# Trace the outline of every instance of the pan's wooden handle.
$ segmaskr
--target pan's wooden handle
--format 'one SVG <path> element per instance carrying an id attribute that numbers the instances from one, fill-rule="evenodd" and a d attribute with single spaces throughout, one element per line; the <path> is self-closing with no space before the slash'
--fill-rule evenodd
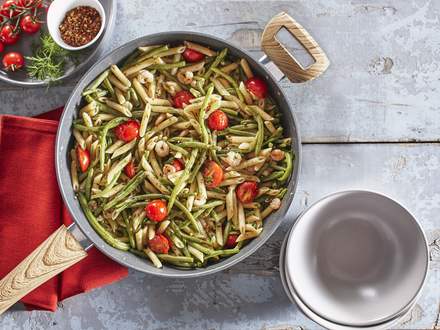
<path id="1" fill-rule="evenodd" d="M 59 229 L 55 232 L 39 246 L 27 257 L 0 281 L 0 315 L 27 294 L 48 280 L 86 257 L 87 253 L 63 224 Z"/>
<path id="2" fill-rule="evenodd" d="M 309 33 L 297 22 L 286 13 L 282 12 L 271 19 L 263 31 L 262 40 L 262 48 L 267 55 L 292 82 L 303 82 L 314 79 L 324 72 L 329 67 L 329 61 L 326 55 Z M 305 69 L 279 41 L 276 36 L 279 31 L 283 27 L 287 29 L 308 52 L 315 61 L 315 62 Z"/>

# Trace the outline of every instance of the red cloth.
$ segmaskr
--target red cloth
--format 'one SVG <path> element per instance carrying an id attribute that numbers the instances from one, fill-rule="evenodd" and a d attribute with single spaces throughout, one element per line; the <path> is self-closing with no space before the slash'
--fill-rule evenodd
<path id="1" fill-rule="evenodd" d="M 64 206 L 58 189 L 55 172 L 54 146 L 59 117 L 62 112 L 62 108 L 34 118 L 5 115 L 0 115 L 0 279 L 10 271 L 62 224 L 69 225 L 72 221 L 68 212 Z M 41 309 L 55 311 L 58 302 L 64 299 L 116 281 L 125 277 L 128 273 L 127 269 L 103 255 L 97 249 L 93 248 L 88 251 L 88 257 L 47 282 L 23 298 L 22 302 L 30 309 Z"/>

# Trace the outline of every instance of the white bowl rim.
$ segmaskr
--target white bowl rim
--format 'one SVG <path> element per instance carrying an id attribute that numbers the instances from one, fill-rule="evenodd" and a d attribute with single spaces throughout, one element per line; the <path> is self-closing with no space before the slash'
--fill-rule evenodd
<path id="1" fill-rule="evenodd" d="M 48 9 L 47 16 L 47 25 L 48 31 L 54 41 L 61 47 L 67 50 L 73 51 L 80 50 L 84 49 L 94 44 L 100 37 L 104 31 L 106 24 L 106 14 L 104 8 L 99 0 L 53 0 Z M 88 2 L 87 6 L 90 6 L 96 9 L 99 13 L 101 17 L 101 26 L 99 31 L 95 37 L 88 43 L 84 45 L 77 47 L 71 46 L 65 43 L 62 39 L 58 30 L 59 24 L 56 24 L 56 28 L 52 26 L 49 21 L 55 17 L 61 17 L 60 23 L 61 23 L 67 12 L 72 9 L 82 4 L 79 4 L 85 1 Z M 66 9 L 63 13 L 59 13 L 53 14 L 53 5 L 57 3 L 57 2 L 61 3 L 61 1 Z M 66 4 L 64 3 L 70 1 Z"/>
<path id="2" fill-rule="evenodd" d="M 291 289 L 291 293 L 294 297 L 295 301 L 300 300 L 301 304 L 303 304 L 314 314 L 318 315 L 318 317 L 332 324 L 338 324 L 342 326 L 346 326 L 366 328 L 369 326 L 373 326 L 376 324 L 383 324 L 383 323 L 393 319 L 398 315 L 399 315 L 410 306 L 411 306 L 419 299 L 427 280 L 430 263 L 429 252 L 429 244 L 425 233 L 418 219 L 409 211 L 407 207 L 393 198 L 381 192 L 369 189 L 347 189 L 345 190 L 337 191 L 323 196 L 309 206 L 299 214 L 288 234 L 288 240 L 286 244 L 285 258 L 286 281 L 290 283 Z M 386 318 L 377 321 L 364 324 L 355 325 L 353 324 L 350 325 L 336 322 L 327 318 L 320 314 L 309 306 L 300 298 L 291 280 L 291 276 L 289 273 L 287 263 L 288 263 L 287 252 L 287 247 L 288 247 L 294 232 L 295 228 L 302 218 L 314 207 L 327 199 L 340 194 L 344 194 L 359 193 L 359 192 L 366 193 L 370 193 L 389 200 L 395 203 L 404 209 L 410 215 L 423 238 L 425 249 L 426 260 L 423 278 L 418 288 L 411 299 L 398 311 L 390 315 Z"/>

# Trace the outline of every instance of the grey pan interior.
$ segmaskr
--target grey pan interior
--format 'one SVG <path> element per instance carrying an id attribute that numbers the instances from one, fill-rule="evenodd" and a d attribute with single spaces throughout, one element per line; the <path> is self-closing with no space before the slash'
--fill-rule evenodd
<path id="1" fill-rule="evenodd" d="M 366 191 L 347 191 L 330 195 L 317 202 L 301 215 L 293 227 L 287 244 L 285 261 L 286 273 L 299 299 L 311 310 L 333 323 L 352 326 L 369 326 L 385 322 L 397 316 L 416 300 L 426 279 L 429 261 L 427 243 L 424 233 L 416 220 L 408 211 L 395 201 L 377 193 Z"/>
<path id="2" fill-rule="evenodd" d="M 296 120 L 291 107 L 285 95 L 268 71 L 245 52 L 221 39 L 208 35 L 189 32 L 168 32 L 145 36 L 130 42 L 115 50 L 94 65 L 83 77 L 76 86 L 65 107 L 59 126 L 56 143 L 56 169 L 58 183 L 64 200 L 76 223 L 84 233 L 95 245 L 101 251 L 121 264 L 146 273 L 168 277 L 194 277 L 211 274 L 217 271 L 223 270 L 237 263 L 250 255 L 263 245 L 274 232 L 283 220 L 292 201 L 297 184 L 301 157 L 301 144 Z M 71 125 L 77 114 L 77 109 L 80 104 L 82 90 L 102 72 L 112 64 L 120 62 L 134 51 L 137 47 L 151 44 L 176 43 L 184 40 L 188 40 L 208 45 L 214 49 L 229 48 L 229 53 L 233 56 L 246 58 L 256 74 L 265 78 L 268 83 L 270 93 L 278 105 L 283 117 L 283 126 L 287 135 L 291 136 L 293 140 L 292 149 L 295 155 L 294 169 L 288 184 L 288 191 L 279 210 L 265 220 L 264 230 L 260 236 L 252 241 L 238 254 L 202 269 L 184 270 L 165 266 L 161 269 L 154 268 L 151 263 L 132 254 L 115 249 L 105 243 L 91 227 L 83 213 L 73 191 L 70 178 L 68 153 L 74 143 L 71 133 Z"/>

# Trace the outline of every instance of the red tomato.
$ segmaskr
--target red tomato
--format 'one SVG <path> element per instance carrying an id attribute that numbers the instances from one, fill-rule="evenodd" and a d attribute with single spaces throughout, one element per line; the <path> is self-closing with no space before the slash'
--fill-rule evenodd
<path id="1" fill-rule="evenodd" d="M 177 92 L 173 98 L 173 102 L 175 107 L 183 109 L 185 106 L 190 104 L 190 100 L 193 99 L 194 99 L 194 97 L 189 91 L 183 90 L 178 92 Z"/>
<path id="2" fill-rule="evenodd" d="M 170 248 L 170 245 L 168 240 L 164 235 L 160 234 L 155 234 L 155 235 L 148 243 L 150 249 L 154 252 L 160 254 L 167 254 Z"/>
<path id="3" fill-rule="evenodd" d="M 190 63 L 202 61 L 205 57 L 205 55 L 193 49 L 187 48 L 186 48 L 182 55 L 187 62 L 192 62 Z"/>
<path id="4" fill-rule="evenodd" d="M 182 161 L 178 159 L 174 159 L 172 163 L 172 165 L 175 169 L 177 173 L 178 172 L 184 169 L 185 167 Z"/>
<path id="5" fill-rule="evenodd" d="M 11 18 L 17 16 L 20 12 L 20 10 L 16 7 L 19 6 L 20 6 L 19 1 L 15 0 L 6 0 L 1 6 L 0 10 L 0 14 L 6 17 Z"/>
<path id="6" fill-rule="evenodd" d="M 260 99 L 264 99 L 267 95 L 268 89 L 266 82 L 261 78 L 257 77 L 252 77 L 245 82 L 245 85 L 248 90 L 249 91 L 258 98 Z"/>
<path id="7" fill-rule="evenodd" d="M 31 8 L 42 8 L 43 6 L 43 1 L 41 0 L 18 0 L 18 4 L 20 7 Z"/>
<path id="8" fill-rule="evenodd" d="M 85 150 L 83 149 L 79 146 L 78 145 L 76 149 L 77 161 L 78 163 L 82 172 L 86 172 L 90 164 L 90 154 L 88 150 L 86 148 Z"/>
<path id="9" fill-rule="evenodd" d="M 0 38 L 2 42 L 6 45 L 10 45 L 14 44 L 18 41 L 19 37 L 19 31 L 14 26 L 9 23 L 7 23 L 1 28 L 0 33 Z"/>
<path id="10" fill-rule="evenodd" d="M 234 234 L 229 234 L 229 235 L 225 244 L 225 247 L 229 249 L 235 248 L 235 247 L 237 243 L 236 241 L 238 237 L 238 235 Z"/>
<path id="11" fill-rule="evenodd" d="M 129 142 L 138 137 L 139 133 L 140 124 L 136 121 L 134 120 L 130 120 L 123 123 L 116 127 L 114 132 L 118 139 L 123 140 L 121 141 Z"/>
<path id="12" fill-rule="evenodd" d="M 242 183 L 237 187 L 236 192 L 237 197 L 241 203 L 245 204 L 253 202 L 256 197 L 258 194 L 259 190 L 258 186 L 256 182 L 248 181 Z"/>
<path id="13" fill-rule="evenodd" d="M 135 168 L 133 161 L 131 161 L 125 166 L 124 171 L 124 173 L 128 176 L 126 177 L 132 178 L 134 177 L 136 173 Z"/>
<path id="14" fill-rule="evenodd" d="M 3 52 L 4 48 L 4 46 L 2 42 L 0 40 L 0 53 Z"/>
<path id="15" fill-rule="evenodd" d="M 206 185 L 209 188 L 214 188 L 218 187 L 223 180 L 223 171 L 220 165 L 219 165 L 214 161 L 210 160 L 205 163 L 203 174 Z"/>
<path id="16" fill-rule="evenodd" d="M 23 56 L 19 53 L 15 52 L 10 52 L 6 54 L 5 54 L 2 61 L 5 70 L 10 71 L 15 71 L 21 69 L 24 65 L 24 60 Z"/>
<path id="17" fill-rule="evenodd" d="M 221 110 L 217 110 L 210 114 L 208 118 L 208 127 L 212 130 L 216 130 L 220 131 L 225 129 L 227 128 L 229 123 L 227 115 L 222 111 Z"/>
<path id="18" fill-rule="evenodd" d="M 33 16 L 29 14 L 24 16 L 23 16 L 20 21 L 20 26 L 23 31 L 27 33 L 32 34 L 37 32 L 40 30 L 41 24 L 36 16 Z"/>
<path id="19" fill-rule="evenodd" d="M 167 216 L 167 203 L 161 200 L 153 200 L 148 203 L 145 208 L 147 218 L 151 220 L 156 222 L 160 222 L 164 220 Z"/>

